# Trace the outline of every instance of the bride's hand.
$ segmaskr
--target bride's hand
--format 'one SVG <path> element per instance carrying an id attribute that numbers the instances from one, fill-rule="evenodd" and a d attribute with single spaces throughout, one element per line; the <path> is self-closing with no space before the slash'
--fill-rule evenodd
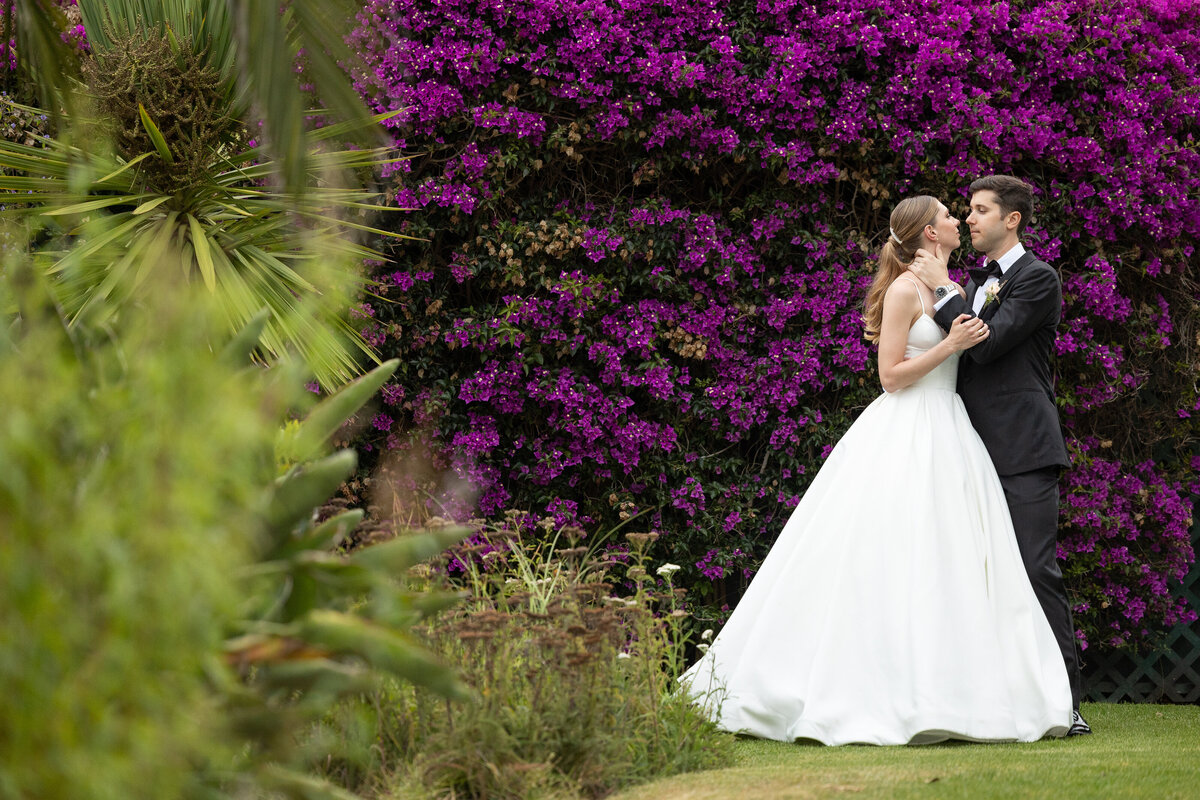
<path id="1" fill-rule="evenodd" d="M 988 326 L 979 318 L 965 314 L 961 314 L 955 319 L 945 341 L 957 352 L 973 347 L 986 339 L 989 334 Z"/>

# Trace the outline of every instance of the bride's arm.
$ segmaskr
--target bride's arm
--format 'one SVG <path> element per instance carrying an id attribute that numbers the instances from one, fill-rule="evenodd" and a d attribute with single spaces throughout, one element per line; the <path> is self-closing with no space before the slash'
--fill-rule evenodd
<path id="1" fill-rule="evenodd" d="M 948 335 L 927 351 L 911 359 L 905 359 L 905 350 L 909 331 L 921 309 L 921 301 L 916 287 L 909 280 L 897 280 L 889 287 L 884 299 L 879 344 L 878 367 L 883 390 L 890 393 L 910 385 L 928 373 L 954 353 L 972 346 L 984 340 L 988 334 L 987 326 L 980 319 L 963 314 L 955 320 Z"/>

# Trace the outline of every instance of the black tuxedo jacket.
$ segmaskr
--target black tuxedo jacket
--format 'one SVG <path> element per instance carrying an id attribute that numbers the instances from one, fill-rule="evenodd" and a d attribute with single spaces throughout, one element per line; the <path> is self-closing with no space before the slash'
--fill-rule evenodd
<path id="1" fill-rule="evenodd" d="M 991 328 L 987 340 L 961 353 L 956 386 L 972 422 L 983 441 L 999 474 L 1010 475 L 1047 467 L 1069 465 L 1054 396 L 1054 381 L 1050 363 L 1051 350 L 1061 314 L 1061 285 L 1057 274 L 1050 266 L 1027 251 L 1004 274 L 998 294 L 978 314 Z M 955 294 L 934 316 L 940 326 L 948 331 L 958 314 L 973 314 L 970 301 Z M 965 288 L 967 298 L 973 298 L 977 287 L 971 280 Z"/>

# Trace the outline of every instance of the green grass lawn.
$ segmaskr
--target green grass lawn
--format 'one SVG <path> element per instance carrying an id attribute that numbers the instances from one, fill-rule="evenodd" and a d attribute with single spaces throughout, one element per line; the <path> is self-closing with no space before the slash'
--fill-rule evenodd
<path id="1" fill-rule="evenodd" d="M 710 798 L 934 798 L 1060 798 L 1064 800 L 1091 800 L 1095 798 L 1200 798 L 1200 706 L 1085 704 L 1082 712 L 1096 732 L 1091 736 L 1017 744 L 949 743 L 919 747 L 825 746 L 809 744 L 790 744 L 742 738 L 736 744 L 738 763 L 731 768 L 683 775 L 639 786 L 614 796 L 609 800 L 704 800 Z"/>

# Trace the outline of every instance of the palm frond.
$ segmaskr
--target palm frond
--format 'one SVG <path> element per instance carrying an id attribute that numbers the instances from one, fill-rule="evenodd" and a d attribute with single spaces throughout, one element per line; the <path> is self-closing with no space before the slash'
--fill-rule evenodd
<path id="1" fill-rule="evenodd" d="M 236 25 L 240 80 L 249 87 L 259 114 L 262 118 L 267 149 L 275 156 L 273 160 L 279 169 L 283 184 L 291 191 L 298 193 L 304 187 L 308 152 L 302 147 L 305 103 L 292 68 L 299 51 L 289 40 L 287 20 L 288 14 L 281 15 L 274 0 L 246 0 L 238 4 Z M 272 87 L 270 92 L 263 92 L 264 87 Z"/>
<path id="2" fill-rule="evenodd" d="M 49 139 L 31 147 L 0 141 L 0 166 L 16 175 L 0 175 L 0 191 L 22 193 L 12 213 L 37 216 L 51 240 L 37 255 L 61 291 L 63 306 L 74 316 L 98 313 L 102 300 L 135 296 L 153 272 L 167 270 L 223 299 L 232 331 L 240 330 L 265 306 L 272 310 L 262 338 L 264 354 L 274 357 L 293 349 L 302 353 L 324 383 L 340 384 L 358 372 L 356 362 L 371 351 L 351 324 L 333 311 L 362 286 L 355 272 L 361 259 L 380 255 L 355 241 L 364 234 L 386 235 L 369 217 L 382 205 L 383 195 L 356 188 L 361 177 L 396 159 L 383 146 L 383 129 L 355 94 L 342 67 L 353 59 L 341 36 L 358 8 L 345 0 L 291 0 L 281 13 L 277 0 L 77 0 L 93 51 L 115 53 L 140 34 L 157 35 L 164 50 L 155 51 L 169 68 L 183 48 L 191 47 L 187 69 L 198 59 L 217 73 L 222 99 L 252 128 L 262 122 L 262 145 L 246 148 L 240 134 L 231 134 L 188 164 L 187 180 L 168 186 L 177 167 L 165 167 L 187 151 L 167 141 L 166 110 L 134 105 L 133 125 L 144 130 L 142 143 L 117 154 Z M 17 17 L 31 45 L 23 48 L 55 107 L 72 101 L 71 82 L 59 66 L 62 49 L 43 0 L 17 0 Z M 304 96 L 294 70 L 302 51 L 312 83 L 336 122 L 306 131 Z M 74 104 L 69 118 L 85 124 Z"/>
<path id="3" fill-rule="evenodd" d="M 349 298 L 363 287 L 353 268 L 364 259 L 381 255 L 356 241 L 358 233 L 385 233 L 360 216 L 378 209 L 379 195 L 354 189 L 317 186 L 298 198 L 259 183 L 270 164 L 223 171 L 185 197 L 138 190 L 137 167 L 112 156 L 91 156 L 76 147 L 49 141 L 43 149 L 0 142 L 0 166 L 10 170 L 31 170 L 31 175 L 0 175 L 0 190 L 22 191 L 23 207 L 6 212 L 55 222 L 74 245 L 56 254 L 53 245 L 42 252 L 47 273 L 56 276 L 64 307 L 72 319 L 88 318 L 136 295 L 155 271 L 168 270 L 218 296 L 226 307 L 230 333 L 241 329 L 265 306 L 272 312 L 262 339 L 264 352 L 274 359 L 292 350 L 302 355 L 323 383 L 337 386 L 359 373 L 358 362 L 375 357 L 352 325 L 330 309 L 347 307 Z M 326 150 L 313 155 L 312 167 L 369 166 L 382 152 Z M 85 186 L 82 192 L 72 191 L 71 178 L 84 161 L 103 183 Z"/>

